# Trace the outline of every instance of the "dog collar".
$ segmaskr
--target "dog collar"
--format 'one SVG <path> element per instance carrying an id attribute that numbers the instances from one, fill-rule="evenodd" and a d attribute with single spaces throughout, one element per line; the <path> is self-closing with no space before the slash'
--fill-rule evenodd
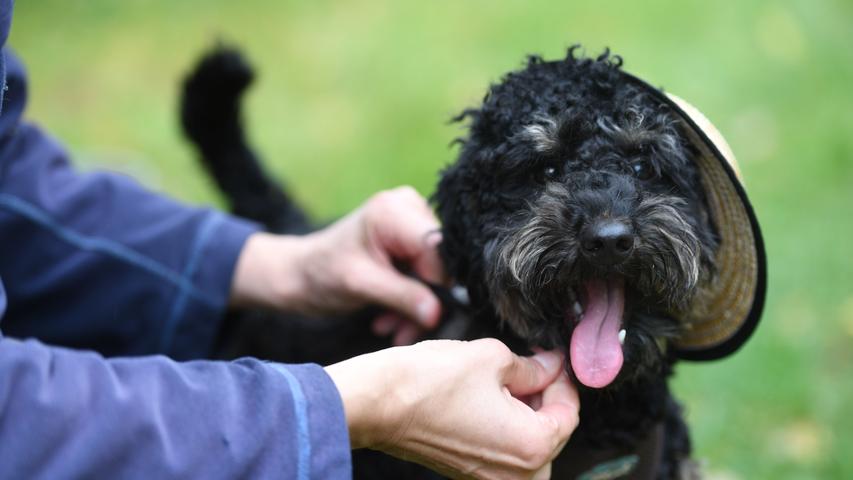
<path id="1" fill-rule="evenodd" d="M 665 435 L 663 422 L 659 422 L 652 428 L 647 436 L 634 448 L 616 448 L 604 449 L 575 445 L 570 441 L 553 466 L 553 477 L 580 480 L 606 480 L 626 478 L 635 479 L 653 479 L 657 478 L 661 463 Z"/>

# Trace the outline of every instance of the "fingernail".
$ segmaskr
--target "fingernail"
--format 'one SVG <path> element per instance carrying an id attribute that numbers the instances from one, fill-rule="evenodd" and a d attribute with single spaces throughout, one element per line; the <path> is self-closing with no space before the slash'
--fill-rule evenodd
<path id="1" fill-rule="evenodd" d="M 543 366 L 546 371 L 551 372 L 559 368 L 562 368 L 562 364 L 563 360 L 562 356 L 554 352 L 548 351 L 546 352 L 540 352 L 535 354 L 532 358 Z"/>
<path id="2" fill-rule="evenodd" d="M 372 324 L 373 333 L 378 336 L 386 336 L 393 332 L 394 329 L 400 321 L 390 314 L 385 314 L 376 318 L 375 318 Z"/>
<path id="3" fill-rule="evenodd" d="M 408 326 L 404 326 L 399 329 L 394 337 L 393 342 L 394 346 L 403 346 L 410 345 L 416 342 L 421 333 L 420 329 L 416 327 L 412 327 L 412 323 Z"/>
<path id="4" fill-rule="evenodd" d="M 416 309 L 416 314 L 418 318 L 419 323 L 424 326 L 430 328 L 434 325 L 434 313 L 434 303 L 430 300 L 423 300 L 417 304 Z"/>
<path id="5" fill-rule="evenodd" d="M 425 237 L 425 241 L 426 245 L 432 248 L 437 247 L 441 242 L 443 240 L 443 236 L 441 230 L 433 230 L 428 232 Z"/>

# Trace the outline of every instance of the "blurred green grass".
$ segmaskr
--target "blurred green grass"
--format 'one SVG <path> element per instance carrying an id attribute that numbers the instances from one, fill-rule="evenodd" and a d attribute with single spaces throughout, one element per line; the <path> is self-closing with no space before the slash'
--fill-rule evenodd
<path id="1" fill-rule="evenodd" d="M 626 68 L 698 105 L 720 128 L 739 157 L 766 239 L 771 268 L 768 305 L 762 324 L 751 342 L 734 357 L 713 364 L 680 365 L 675 387 L 686 404 L 697 452 L 714 478 L 853 478 L 853 259 L 851 255 L 853 187 L 853 3 L 842 0 L 707 2 L 565 2 L 516 0 L 505 2 L 435 0 L 430 2 L 215 0 L 33 0 L 17 4 L 11 41 L 32 73 L 29 115 L 68 145 L 83 168 L 105 167 L 131 173 L 149 185 L 192 203 L 220 203 L 179 134 L 174 107 L 180 78 L 200 52 L 221 38 L 244 47 L 261 74 L 249 99 L 247 115 L 251 133 L 276 174 L 286 179 L 309 210 L 323 219 L 343 214 L 380 188 L 410 183 L 427 195 L 433 190 L 437 171 L 455 157 L 448 144 L 461 130 L 447 121 L 455 113 L 478 102 L 490 82 L 519 65 L 528 52 L 558 58 L 570 44 L 580 42 L 593 54 L 608 46 L 626 58 Z"/>

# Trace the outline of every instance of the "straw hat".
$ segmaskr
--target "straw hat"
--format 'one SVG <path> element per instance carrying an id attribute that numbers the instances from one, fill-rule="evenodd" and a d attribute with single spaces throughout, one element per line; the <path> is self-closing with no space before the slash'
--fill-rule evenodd
<path id="1" fill-rule="evenodd" d="M 762 312 L 766 293 L 766 259 L 763 241 L 757 220 L 740 179 L 740 173 L 734 156 L 729 146 L 717 129 L 694 107 L 677 96 L 668 94 L 625 72 L 628 79 L 671 108 L 682 119 L 686 135 L 698 152 L 697 162 L 711 215 L 720 238 L 720 243 L 716 255 L 717 275 L 714 281 L 702 288 L 688 311 L 681 314 L 682 321 L 688 326 L 685 332 L 675 343 L 675 353 L 680 358 L 688 360 L 710 360 L 723 357 L 736 351 L 750 336 L 756 327 Z"/>

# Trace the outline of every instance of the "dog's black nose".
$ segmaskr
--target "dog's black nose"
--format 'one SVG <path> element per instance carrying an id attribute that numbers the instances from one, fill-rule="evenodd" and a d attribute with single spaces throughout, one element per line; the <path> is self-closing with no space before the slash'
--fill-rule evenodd
<path id="1" fill-rule="evenodd" d="M 607 266 L 619 264 L 629 258 L 634 249 L 635 237 L 633 229 L 631 225 L 623 221 L 612 219 L 598 219 L 585 227 L 581 232 L 581 252 L 589 260 L 600 265 Z"/>

